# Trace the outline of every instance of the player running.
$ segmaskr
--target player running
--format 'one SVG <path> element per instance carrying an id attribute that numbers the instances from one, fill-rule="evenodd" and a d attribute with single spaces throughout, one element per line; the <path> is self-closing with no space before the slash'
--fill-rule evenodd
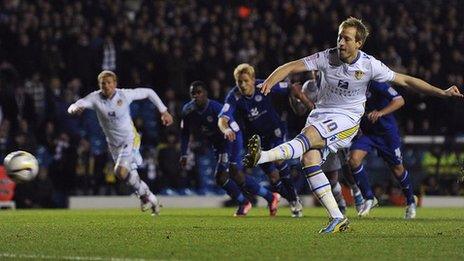
<path id="1" fill-rule="evenodd" d="M 313 192 L 328 212 L 330 217 L 329 224 L 319 232 L 322 233 L 332 233 L 344 230 L 348 228 L 349 221 L 340 211 L 331 191 L 330 184 L 320 167 L 323 152 L 335 152 L 339 149 L 348 147 L 352 139 L 358 131 L 360 120 L 364 112 L 364 106 L 368 84 L 372 80 L 379 82 L 389 82 L 427 94 L 442 97 L 463 97 L 457 87 L 453 86 L 445 90 L 435 87 L 420 79 L 394 72 L 377 59 L 365 53 L 360 50 L 369 34 L 365 25 L 358 19 L 351 17 L 340 24 L 338 34 L 337 47 L 320 52 L 304 58 L 287 63 L 279 67 L 266 79 L 261 88 L 261 92 L 266 95 L 270 92 L 274 85 L 291 73 L 318 70 L 325 82 L 321 89 L 321 97 L 316 104 L 316 108 L 309 115 L 304 130 L 292 140 L 266 151 L 261 150 L 260 138 L 256 135 L 250 139 L 248 146 L 248 153 L 245 157 L 245 164 L 249 166 L 293 158 L 302 158 L 303 172 Z"/>
<path id="2" fill-rule="evenodd" d="M 263 138 L 263 146 L 266 148 L 271 148 L 282 143 L 286 140 L 286 128 L 278 113 L 272 105 L 272 101 L 270 96 L 266 96 L 258 91 L 256 86 L 264 81 L 255 79 L 255 73 L 254 68 L 250 65 L 245 63 L 237 66 L 234 71 L 234 77 L 237 85 L 228 93 L 224 106 L 219 116 L 219 127 L 230 140 L 234 139 L 230 131 L 231 124 L 235 114 L 239 118 L 244 121 L 244 128 L 247 133 L 259 133 Z M 263 170 L 269 178 L 273 190 L 281 195 L 288 200 L 292 213 L 292 217 L 302 217 L 302 206 L 291 179 L 290 169 L 286 161 L 281 160 L 275 163 L 268 163 L 261 166 Z M 276 85 L 272 92 L 277 95 L 289 96 L 291 91 L 289 84 L 285 82 L 281 82 Z"/>
<path id="3" fill-rule="evenodd" d="M 235 122 L 231 123 L 237 136 L 236 141 L 228 141 L 217 127 L 218 115 L 224 105 L 216 101 L 208 99 L 206 85 L 200 81 L 194 81 L 190 86 L 190 91 L 191 101 L 184 105 L 182 110 L 181 133 L 181 154 L 180 163 L 181 167 L 185 169 L 187 162 L 187 153 L 190 135 L 193 135 L 196 139 L 200 139 L 204 142 L 211 144 L 216 155 L 217 161 L 215 172 L 215 177 L 217 185 L 223 188 L 229 196 L 237 202 L 239 206 L 234 216 L 245 216 L 252 206 L 249 200 L 245 197 L 237 183 L 229 176 L 229 164 L 235 165 L 231 168 L 237 171 L 243 169 L 243 165 L 239 153 L 243 146 L 243 142 L 240 130 Z"/>
<path id="4" fill-rule="evenodd" d="M 350 154 L 349 163 L 354 177 L 363 194 L 366 201 L 363 207 L 358 214 L 360 216 L 367 216 L 371 208 L 377 205 L 377 200 L 374 196 L 365 170 L 362 161 L 369 152 L 376 149 L 380 157 L 387 163 L 393 174 L 400 184 L 406 199 L 407 206 L 405 216 L 406 219 L 413 219 L 416 215 L 416 205 L 415 198 L 413 194 L 413 187 L 409 173 L 404 167 L 402 161 L 401 144 L 401 140 L 398 127 L 394 118 L 393 113 L 404 105 L 404 99 L 388 83 L 380 83 L 372 81 L 369 85 L 367 95 L 366 114 L 361 121 L 361 127 L 362 135 L 355 138 L 353 143 L 350 148 Z"/>
<path id="5" fill-rule="evenodd" d="M 153 215 L 158 215 L 160 210 L 160 204 L 157 198 L 150 190 L 146 183 L 141 180 L 137 171 L 137 167 L 143 162 L 139 150 L 141 139 L 135 128 L 130 115 L 130 103 L 135 100 L 139 100 L 147 98 L 157 107 L 161 114 L 161 120 L 163 125 L 168 126 L 172 124 L 173 120 L 166 107 L 156 93 L 151 89 L 146 88 L 126 89 L 121 89 L 117 88 L 117 77 L 115 73 L 111 71 L 102 71 L 98 76 L 98 82 L 100 89 L 91 93 L 69 106 L 68 113 L 73 114 L 81 114 L 84 109 L 92 109 L 96 111 L 98 120 L 106 137 L 109 149 L 115 163 L 114 169 L 116 176 L 132 188 L 141 201 L 141 207 L 143 212 L 151 209 Z"/>

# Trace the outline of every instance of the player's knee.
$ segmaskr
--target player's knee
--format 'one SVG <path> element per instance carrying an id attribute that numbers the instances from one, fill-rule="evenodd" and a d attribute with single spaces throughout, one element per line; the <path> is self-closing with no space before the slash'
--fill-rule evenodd
<path id="1" fill-rule="evenodd" d="M 301 162 L 303 166 L 308 166 L 319 165 L 321 162 L 320 158 L 317 158 L 311 155 L 311 153 L 305 153 L 301 158 Z"/>
<path id="2" fill-rule="evenodd" d="M 127 175 L 128 175 L 129 171 L 126 167 L 118 165 L 116 165 L 114 169 L 114 174 L 115 172 L 116 177 L 122 180 L 126 179 Z"/>
<path id="3" fill-rule="evenodd" d="M 234 165 L 231 165 L 229 169 L 229 173 L 230 177 L 231 178 L 238 184 L 243 184 L 245 181 L 245 173 L 238 168 Z"/>
<path id="4" fill-rule="evenodd" d="M 302 132 L 309 140 L 311 145 L 311 148 L 314 148 L 319 149 L 324 147 L 325 145 L 325 141 L 323 138 L 314 126 L 309 126 L 305 128 L 304 128 Z"/>
<path id="5" fill-rule="evenodd" d="M 362 158 L 358 157 L 355 155 L 351 155 L 348 161 L 349 165 L 352 170 L 358 168 L 362 163 Z"/>

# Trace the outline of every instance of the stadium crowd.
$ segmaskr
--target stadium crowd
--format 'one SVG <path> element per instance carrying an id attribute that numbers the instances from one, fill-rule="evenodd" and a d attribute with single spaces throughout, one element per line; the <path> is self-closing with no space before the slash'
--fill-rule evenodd
<path id="1" fill-rule="evenodd" d="M 96 75 L 102 70 L 114 70 L 119 76 L 119 87 L 150 86 L 159 94 L 177 121 L 169 128 L 160 128 L 152 104 L 145 102 L 135 103 L 132 109 L 135 125 L 142 135 L 142 153 L 145 159 L 141 174 L 156 192 L 190 194 L 194 188 L 198 194 L 209 193 L 209 170 L 199 173 L 194 164 L 212 165 L 211 154 L 199 144 L 192 147 L 194 157 L 190 158 L 190 171 L 179 170 L 179 120 L 181 106 L 189 100 L 188 87 L 193 80 L 203 80 L 209 84 L 211 98 L 223 102 L 226 91 L 234 85 L 233 68 L 242 61 L 252 64 L 257 68 L 258 77 L 263 78 L 270 74 L 278 65 L 335 45 L 333 41 L 339 22 L 349 16 L 361 18 L 369 25 L 372 33 L 363 50 L 380 59 L 396 71 L 412 74 L 443 88 L 453 85 L 464 86 L 464 51 L 464 29 L 459 17 L 464 11 L 464 6 L 459 0 L 439 1 L 380 1 L 316 0 L 298 1 L 292 0 L 250 1 L 104 1 L 33 1 L 5 0 L 0 3 L 0 103 L 1 109 L 0 142 L 0 154 L 2 158 L 10 151 L 21 149 L 34 152 L 41 161 L 40 176 L 35 182 L 18 186 L 16 198 L 21 198 L 20 207 L 44 206 L 53 207 L 65 207 L 68 194 L 128 194 L 124 185 L 116 181 L 106 150 L 106 144 L 93 112 L 86 112 L 83 118 L 69 116 L 65 110 L 72 103 L 97 88 Z M 451 136 L 464 134 L 464 123 L 460 114 L 464 109 L 462 102 L 441 102 L 436 99 L 405 92 L 406 105 L 397 115 L 403 134 L 437 134 Z M 446 180 L 440 188 L 440 179 L 428 177 L 423 186 L 424 193 L 463 194 L 463 187 L 448 186 Z M 301 125 L 289 125 L 292 133 L 297 133 Z M 305 76 L 299 75 L 291 81 L 303 81 Z M 390 187 L 380 186 L 382 191 L 395 191 Z M 36 191 L 31 199 L 30 190 Z"/>

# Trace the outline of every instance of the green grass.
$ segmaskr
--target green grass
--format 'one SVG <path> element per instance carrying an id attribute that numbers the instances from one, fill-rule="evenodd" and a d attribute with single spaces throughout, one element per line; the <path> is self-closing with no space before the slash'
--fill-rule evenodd
<path id="1" fill-rule="evenodd" d="M 351 221 L 351 227 L 347 232 L 330 235 L 319 235 L 317 231 L 327 223 L 327 216 L 322 208 L 305 209 L 305 216 L 300 219 L 289 218 L 289 209 L 281 208 L 277 217 L 271 219 L 264 208 L 254 208 L 246 218 L 235 218 L 231 216 L 233 209 L 163 209 L 161 216 L 154 218 L 148 214 L 133 210 L 32 210 L 0 211 L 0 260 L 25 259 L 68 259 L 72 257 L 84 260 L 107 260 L 111 258 L 146 259 L 208 260 L 333 260 L 383 259 L 396 260 L 414 259 L 419 260 L 464 260 L 464 209 L 418 209 L 418 219 L 410 221 L 402 220 L 403 209 L 382 207 L 374 210 L 368 218 L 360 219 L 354 216 L 354 209 L 349 209 L 348 216 Z"/>

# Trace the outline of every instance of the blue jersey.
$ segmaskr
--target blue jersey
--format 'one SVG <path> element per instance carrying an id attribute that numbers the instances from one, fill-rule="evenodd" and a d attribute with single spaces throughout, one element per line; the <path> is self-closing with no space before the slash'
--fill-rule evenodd
<path id="1" fill-rule="evenodd" d="M 284 136 L 284 125 L 279 114 L 273 106 L 271 95 L 264 96 L 259 90 L 257 86 L 254 93 L 252 96 L 248 97 L 240 93 L 238 86 L 235 86 L 227 95 L 223 109 L 220 113 L 219 117 L 224 116 L 231 119 L 235 116 L 242 119 L 248 132 L 258 134 L 263 137 L 273 134 L 273 136 L 280 137 Z M 289 93 L 288 83 L 282 82 L 277 84 L 271 90 L 271 94 L 279 94 L 288 95 Z M 256 80 L 256 86 L 263 82 L 263 80 Z"/>
<path id="2" fill-rule="evenodd" d="M 361 121 L 361 129 L 364 134 L 378 135 L 389 134 L 398 134 L 398 129 L 395 117 L 392 113 L 380 117 L 376 123 L 369 121 L 366 115 L 370 112 L 375 110 L 379 111 L 386 107 L 392 100 L 398 97 L 401 97 L 396 90 L 391 87 L 388 83 L 382 83 L 371 81 L 369 84 L 368 89 L 366 95 L 367 96 L 366 113 L 363 117 Z"/>
<path id="3" fill-rule="evenodd" d="M 192 100 L 183 106 L 182 113 L 181 152 L 183 156 L 187 154 L 188 145 L 190 134 L 197 138 L 205 139 L 212 143 L 216 147 L 226 142 L 223 134 L 217 126 L 218 119 L 218 115 L 223 106 L 221 103 L 209 99 L 204 109 L 200 110 Z"/>

